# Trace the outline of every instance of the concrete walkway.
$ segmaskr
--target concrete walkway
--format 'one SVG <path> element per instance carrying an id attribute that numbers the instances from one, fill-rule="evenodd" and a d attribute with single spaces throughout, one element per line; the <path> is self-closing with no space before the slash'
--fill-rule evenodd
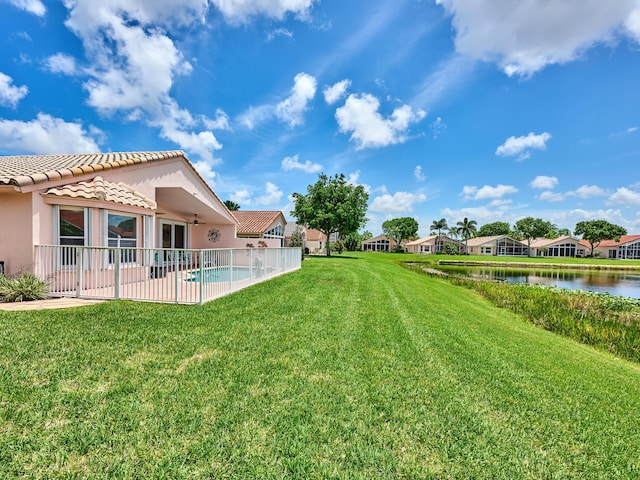
<path id="1" fill-rule="evenodd" d="M 53 299 L 49 299 L 36 301 L 5 303 L 0 303 L 0 310 L 7 311 L 16 311 L 39 310 L 70 308 L 91 305 L 102 302 L 104 300 L 96 300 L 72 298 L 55 298 Z"/>

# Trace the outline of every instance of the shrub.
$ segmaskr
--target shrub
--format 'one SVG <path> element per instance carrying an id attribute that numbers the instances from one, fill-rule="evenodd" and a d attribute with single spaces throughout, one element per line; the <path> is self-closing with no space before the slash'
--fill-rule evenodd
<path id="1" fill-rule="evenodd" d="M 0 301 L 7 302 L 17 302 L 37 300 L 42 300 L 48 298 L 48 286 L 47 282 L 40 280 L 32 273 L 23 272 L 11 277 L 0 274 Z"/>

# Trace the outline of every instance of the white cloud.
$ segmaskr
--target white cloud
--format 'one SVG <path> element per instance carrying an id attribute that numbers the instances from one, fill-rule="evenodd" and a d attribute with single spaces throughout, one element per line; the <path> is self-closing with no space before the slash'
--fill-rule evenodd
<path id="1" fill-rule="evenodd" d="M 361 171 L 359 170 L 351 173 L 347 176 L 346 183 L 353 186 L 361 186 L 365 189 L 366 193 L 370 194 L 372 190 L 371 186 L 369 184 L 361 183 L 359 181 Z M 385 187 L 383 186 L 378 190 L 386 193 Z"/>
<path id="2" fill-rule="evenodd" d="M 490 204 L 487 205 L 494 207 L 499 207 L 509 205 L 513 203 L 514 202 L 510 199 L 495 199 L 488 203 Z"/>
<path id="3" fill-rule="evenodd" d="M 611 204 L 615 204 L 627 206 L 640 207 L 640 192 L 631 190 L 625 187 L 621 187 L 616 190 L 616 192 L 611 195 L 608 200 Z"/>
<path id="4" fill-rule="evenodd" d="M 465 200 L 473 199 L 474 200 L 497 199 L 510 194 L 517 193 L 518 189 L 512 186 L 500 184 L 494 187 L 485 184 L 483 187 L 479 188 L 475 186 L 463 186 L 462 195 Z"/>
<path id="5" fill-rule="evenodd" d="M 456 32 L 455 43 L 457 52 L 475 59 L 496 62 L 507 75 L 528 76 L 552 64 L 561 64 L 575 60 L 585 51 L 596 44 L 609 42 L 626 27 L 626 32 L 640 41 L 640 8 L 636 0 L 619 0 L 612 2 L 597 0 L 531 1 L 525 2 L 486 0 L 435 0 L 453 16 L 453 26 Z"/>
<path id="6" fill-rule="evenodd" d="M 337 109 L 335 115 L 341 132 L 346 133 L 351 132 L 350 140 L 355 142 L 357 149 L 385 147 L 392 144 L 403 143 L 407 140 L 407 135 L 409 126 L 422 120 L 427 115 L 424 111 L 419 109 L 415 111 L 408 105 L 404 105 L 395 109 L 389 118 L 384 119 L 378 111 L 380 103 L 377 98 L 369 94 L 358 95 L 350 94 L 343 106 Z"/>
<path id="7" fill-rule="evenodd" d="M 316 79 L 312 76 L 305 73 L 298 73 L 294 79 L 294 85 L 292 88 L 291 95 L 286 99 L 277 105 L 275 112 L 277 117 L 283 121 L 289 124 L 290 127 L 301 125 L 304 123 L 303 116 L 304 112 L 308 109 L 308 105 L 315 95 L 317 87 Z"/>
<path id="8" fill-rule="evenodd" d="M 435 139 L 436 139 L 447 131 L 447 126 L 444 122 L 441 117 L 437 117 L 435 121 L 430 124 L 430 128 L 432 132 L 434 140 Z"/>
<path id="9" fill-rule="evenodd" d="M 67 75 L 76 75 L 77 69 L 75 58 L 69 55 L 62 53 L 58 53 L 52 56 L 51 56 L 46 59 L 45 64 L 46 68 L 53 73 L 61 73 Z"/>
<path id="10" fill-rule="evenodd" d="M 327 104 L 331 105 L 335 103 L 342 98 L 343 98 L 351 84 L 351 80 L 346 79 L 336 83 L 332 86 L 326 86 L 323 90 L 324 97 Z"/>
<path id="11" fill-rule="evenodd" d="M 243 189 L 235 192 L 230 195 L 230 199 L 235 202 L 242 206 L 245 205 L 250 205 L 252 202 L 251 197 L 251 193 L 248 189 Z"/>
<path id="12" fill-rule="evenodd" d="M 207 129 L 214 130 L 229 130 L 231 129 L 228 115 L 221 109 L 217 108 L 216 111 L 216 115 L 215 119 L 211 119 L 203 115 L 202 114 L 199 118 L 202 123 Z"/>
<path id="13" fill-rule="evenodd" d="M 269 42 L 273 41 L 276 37 L 281 37 L 279 36 L 290 38 L 294 37 L 293 36 L 293 32 L 285 28 L 277 28 L 270 32 L 267 36 L 267 42 Z"/>
<path id="14" fill-rule="evenodd" d="M 583 185 L 576 190 L 567 193 L 567 195 L 574 196 L 584 199 L 597 196 L 604 196 L 607 194 L 601 187 L 594 185 Z"/>
<path id="15" fill-rule="evenodd" d="M 39 0 L 6 0 L 11 4 L 20 9 L 40 17 L 44 16 L 46 12 L 46 8 L 44 4 Z"/>
<path id="16" fill-rule="evenodd" d="M 273 205 L 278 203 L 282 197 L 283 193 L 276 185 L 267 181 L 265 189 L 265 195 L 260 196 L 256 199 L 258 204 L 263 205 Z"/>
<path id="17" fill-rule="evenodd" d="M 0 105 L 9 106 L 15 108 L 21 99 L 25 97 L 28 93 L 28 89 L 25 85 L 19 87 L 12 85 L 13 79 L 9 76 L 1 72 L 0 73 Z"/>
<path id="18" fill-rule="evenodd" d="M 551 191 L 545 191 L 536 197 L 542 201 L 555 202 L 559 202 L 565 200 L 566 196 L 566 195 L 562 193 L 558 193 Z"/>
<path id="19" fill-rule="evenodd" d="M 635 37 L 636 41 L 640 42 L 640 5 L 639 3 L 631 13 L 625 22 L 625 26 L 630 34 Z"/>
<path id="20" fill-rule="evenodd" d="M 306 173 L 317 173 L 322 171 L 323 167 L 319 164 L 313 163 L 308 160 L 303 163 L 299 162 L 299 155 L 295 155 L 291 157 L 286 157 L 282 160 L 281 164 L 281 168 L 286 171 L 288 171 L 296 169 L 304 171 Z"/>
<path id="21" fill-rule="evenodd" d="M 592 197 L 603 196 L 607 195 L 606 191 L 600 187 L 595 185 L 583 185 L 575 190 L 564 193 L 553 192 L 549 190 L 543 192 L 537 197 L 539 200 L 553 202 L 559 202 L 564 200 L 568 197 L 577 197 L 581 199 L 587 199 Z M 556 183 L 552 182 L 548 182 L 548 186 L 534 187 L 535 188 L 546 188 L 550 189 L 555 187 Z M 540 182 L 541 186 L 545 182 Z M 549 178 L 555 178 L 554 176 Z M 533 181 L 531 186 L 533 186 Z"/>
<path id="22" fill-rule="evenodd" d="M 152 2 L 134 2 L 126 0 L 87 0 L 81 1 L 65 0 L 64 4 L 70 12 L 65 25 L 82 40 L 86 57 L 91 63 L 81 71 L 87 78 L 83 85 L 88 94 L 87 103 L 104 115 L 116 114 L 129 121 L 142 121 L 160 130 L 160 136 L 177 144 L 211 166 L 219 162 L 213 158 L 213 152 L 221 147 L 208 125 L 214 122 L 203 116 L 193 117 L 189 111 L 181 108 L 170 95 L 176 76 L 190 74 L 192 69 L 172 40 L 169 32 L 178 27 L 202 21 L 209 7 L 208 0 L 159 0 Z M 72 66 L 68 59 L 57 57 L 52 62 L 50 57 L 49 67 L 70 73 Z M 206 129 L 197 128 L 204 124 Z"/>
<path id="23" fill-rule="evenodd" d="M 414 194 L 407 192 L 397 192 L 392 195 L 388 194 L 384 194 L 376 197 L 369 207 L 370 211 L 374 212 L 391 214 L 412 212 L 414 204 L 422 202 L 426 200 L 426 195 L 422 194 Z"/>
<path id="24" fill-rule="evenodd" d="M 239 115 L 238 120 L 240 124 L 251 130 L 253 130 L 256 126 L 256 125 L 265 121 L 270 118 L 273 114 L 273 105 L 262 105 L 257 107 L 250 106 L 248 110 Z"/>
<path id="25" fill-rule="evenodd" d="M 550 190 L 554 188 L 558 185 L 558 181 L 557 177 L 553 176 L 536 176 L 534 180 L 530 184 L 531 188 L 541 189 L 545 189 Z"/>
<path id="26" fill-rule="evenodd" d="M 306 18 L 314 0 L 210 0 L 216 6 L 230 23 L 247 23 L 252 16 L 262 15 L 277 19 L 282 19 L 289 13 L 295 14 L 297 17 Z"/>
<path id="27" fill-rule="evenodd" d="M 414 174 L 415 178 L 419 181 L 425 181 L 427 177 L 426 176 L 423 172 L 422 166 L 418 165 L 417 165 L 414 170 Z"/>
<path id="28" fill-rule="evenodd" d="M 13 120 L 0 119 L 0 144 L 3 148 L 36 154 L 71 153 L 92 153 L 100 151 L 95 137 L 99 137 L 103 134 L 97 129 L 91 127 L 88 133 L 80 123 L 68 122 L 40 112 L 35 120 L 26 122 Z"/>
<path id="29" fill-rule="evenodd" d="M 496 150 L 496 155 L 505 156 L 517 156 L 517 160 L 520 161 L 529 158 L 531 149 L 546 150 L 546 143 L 551 137 L 550 133 L 545 132 L 541 134 L 537 135 L 531 132 L 526 136 L 516 137 L 512 136 L 507 139 L 504 144 L 500 145 Z"/>

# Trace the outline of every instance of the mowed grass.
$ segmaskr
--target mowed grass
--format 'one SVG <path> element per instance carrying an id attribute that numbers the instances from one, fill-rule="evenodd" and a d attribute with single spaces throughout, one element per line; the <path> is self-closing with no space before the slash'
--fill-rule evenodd
<path id="1" fill-rule="evenodd" d="M 176 306 L 114 302 L 64 311 L 0 312 L 0 478 L 526 478 L 638 478 L 640 474 L 640 367 L 535 327 L 516 315 L 497 308 L 468 289 L 404 269 L 384 255 L 359 254 L 354 258 L 314 258 L 303 261 L 303 269 L 203 306 Z"/>

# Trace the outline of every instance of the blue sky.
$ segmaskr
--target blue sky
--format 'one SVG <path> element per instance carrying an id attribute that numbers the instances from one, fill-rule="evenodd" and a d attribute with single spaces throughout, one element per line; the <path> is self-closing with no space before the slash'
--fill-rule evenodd
<path id="1" fill-rule="evenodd" d="M 640 1 L 632 0 L 503 1 L 499 0 L 197 0 L 0 0 L 0 151 L 1 155 L 183 149 L 222 199 L 233 199 L 244 209 L 292 210 L 290 195 L 316 182 L 318 173 L 342 173 L 370 191 L 367 229 L 377 235 L 385 219 L 410 216 L 419 221 L 421 235 L 428 235 L 432 221 L 444 217 L 452 225 L 466 216 L 482 225 L 496 220 L 512 223 L 526 216 L 540 217 L 572 231 L 578 221 L 603 218 L 640 234 Z"/>

